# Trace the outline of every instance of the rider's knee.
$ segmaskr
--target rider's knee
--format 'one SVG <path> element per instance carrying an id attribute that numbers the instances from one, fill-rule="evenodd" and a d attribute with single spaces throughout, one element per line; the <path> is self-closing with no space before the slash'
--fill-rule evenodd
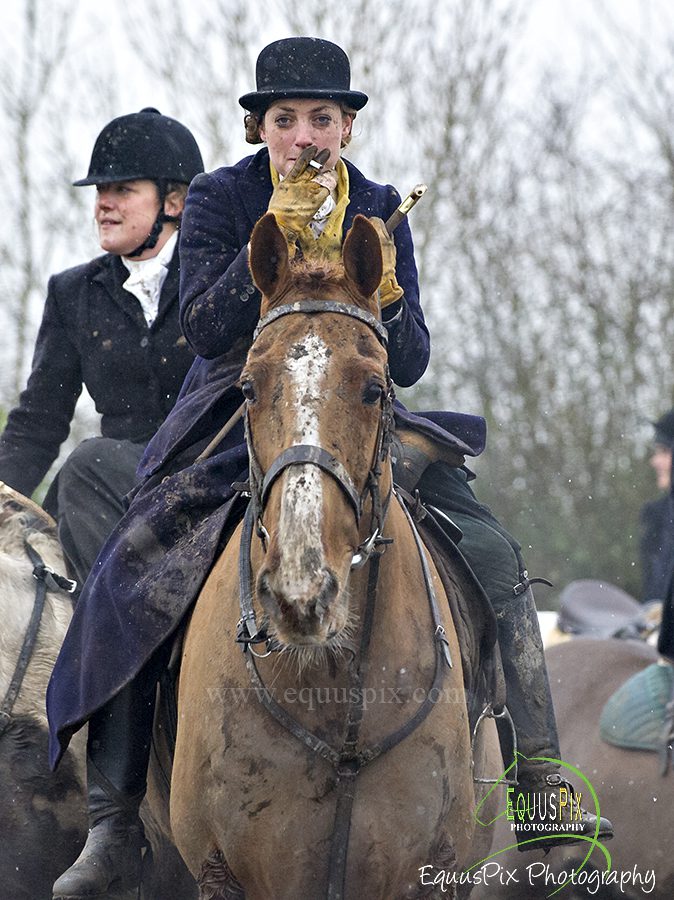
<path id="1" fill-rule="evenodd" d="M 100 437 L 93 437 L 85 440 L 72 451 L 65 461 L 59 472 L 59 480 L 63 482 L 77 481 L 90 476 L 100 470 L 108 456 L 120 447 L 120 442 L 110 438 Z"/>

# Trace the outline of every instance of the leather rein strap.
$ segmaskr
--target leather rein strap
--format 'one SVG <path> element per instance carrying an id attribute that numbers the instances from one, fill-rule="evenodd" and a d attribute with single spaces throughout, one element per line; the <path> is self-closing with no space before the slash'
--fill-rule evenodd
<path id="1" fill-rule="evenodd" d="M 51 568 L 45 565 L 40 555 L 28 541 L 24 538 L 24 548 L 33 566 L 33 576 L 36 580 L 36 594 L 30 620 L 8 689 L 0 707 L 0 738 L 12 722 L 12 712 L 35 648 L 45 604 L 47 590 L 55 590 L 64 591 L 72 595 L 77 587 L 77 583 L 55 573 Z"/>
<path id="2" fill-rule="evenodd" d="M 434 629 L 435 667 L 432 684 L 418 710 L 407 722 L 373 746 L 359 749 L 359 734 L 365 707 L 363 679 L 367 663 L 373 628 L 380 560 L 383 551 L 373 549 L 376 545 L 390 542 L 381 537 L 388 502 L 381 504 L 378 488 L 380 465 L 388 453 L 387 409 L 383 406 L 374 462 L 367 482 L 373 503 L 373 529 L 363 561 L 369 563 L 367 589 L 360 643 L 357 653 L 349 665 L 350 689 L 344 741 L 340 748 L 334 747 L 302 725 L 277 702 L 260 675 L 255 658 L 281 648 L 268 638 L 264 626 L 258 630 L 254 612 L 251 549 L 254 530 L 264 540 L 260 530 L 261 513 L 271 485 L 280 472 L 291 465 L 313 463 L 336 479 L 350 501 L 358 522 L 362 511 L 363 499 L 357 492 L 350 476 L 337 460 L 320 447 L 302 445 L 282 451 L 265 475 L 260 471 L 247 428 L 251 465 L 251 500 L 244 517 L 239 557 L 240 597 L 240 616 L 236 640 L 242 643 L 249 675 L 259 701 L 278 723 L 308 749 L 330 763 L 335 768 L 337 800 L 331 845 L 327 894 L 328 900 L 344 900 L 346 885 L 346 867 L 352 808 L 355 796 L 356 780 L 361 769 L 390 750 L 415 731 L 430 713 L 439 697 L 446 666 L 452 666 L 448 643 L 442 623 L 425 550 L 415 525 L 400 497 L 396 494 L 414 536 L 419 556 Z M 387 336 L 382 324 L 368 313 L 350 305 L 326 301 L 301 301 L 275 309 L 261 320 L 255 332 L 255 339 L 270 322 L 290 313 L 336 312 L 360 320 L 374 330 L 384 346 Z M 252 643 L 267 642 L 267 653 L 257 655 L 252 649 Z"/>

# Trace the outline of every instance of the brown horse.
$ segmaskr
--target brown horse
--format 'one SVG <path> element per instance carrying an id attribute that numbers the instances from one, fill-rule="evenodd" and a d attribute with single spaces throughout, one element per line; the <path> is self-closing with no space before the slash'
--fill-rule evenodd
<path id="1" fill-rule="evenodd" d="M 476 797 L 471 768 L 471 743 L 460 653 L 443 586 L 393 488 L 387 449 L 392 414 L 385 339 L 375 294 L 382 273 L 381 247 L 374 227 L 358 216 L 343 245 L 342 266 L 318 268 L 289 262 L 286 243 L 272 216 L 264 216 L 252 234 L 250 256 L 252 274 L 263 295 L 261 320 L 240 381 L 247 404 L 251 506 L 201 591 L 185 641 L 180 680 L 177 741 L 172 783 L 171 820 L 177 845 L 200 885 L 202 898 L 255 900 L 311 898 L 408 898 L 455 895 L 421 878 L 420 867 L 457 871 L 485 855 L 491 832 L 474 824 Z M 494 775 L 501 769 L 493 728 L 487 728 L 475 752 L 478 773 L 488 760 Z"/>

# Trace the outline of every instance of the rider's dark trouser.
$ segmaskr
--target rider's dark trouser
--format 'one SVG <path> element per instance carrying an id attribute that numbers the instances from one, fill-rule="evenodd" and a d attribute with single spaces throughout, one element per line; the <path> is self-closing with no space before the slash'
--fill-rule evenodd
<path id="1" fill-rule="evenodd" d="M 525 568 L 518 543 L 501 525 L 486 506 L 479 503 L 468 483 L 465 471 L 437 461 L 426 470 L 418 485 L 422 500 L 440 508 L 464 532 L 459 547 L 488 596 L 496 614 L 507 695 L 506 702 L 515 727 L 519 752 L 526 757 L 560 758 L 558 734 L 533 593 L 530 588 L 517 595 L 513 589 L 526 579 Z M 535 777 L 551 771 L 550 764 L 534 763 L 528 764 L 520 760 L 520 776 Z M 502 742 L 504 756 L 512 751 Z"/>
<path id="2" fill-rule="evenodd" d="M 59 536 L 71 575 L 82 586 L 95 562 L 101 548 L 126 510 L 125 497 L 135 484 L 137 467 L 145 446 L 124 440 L 98 437 L 83 441 L 69 456 L 60 470 L 45 500 L 44 506 L 58 522 Z"/>

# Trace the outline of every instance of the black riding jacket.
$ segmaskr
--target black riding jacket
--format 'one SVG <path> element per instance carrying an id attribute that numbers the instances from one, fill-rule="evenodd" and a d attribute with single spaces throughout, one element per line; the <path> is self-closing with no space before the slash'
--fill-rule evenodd
<path id="1" fill-rule="evenodd" d="M 42 322 L 38 334 L 29 381 L 0 438 L 0 479 L 29 497 L 45 475 L 68 434 L 78 398 L 85 384 L 101 417 L 101 435 L 146 444 L 171 409 L 194 357 L 181 332 L 178 317 L 178 251 L 173 256 L 161 294 L 158 315 L 149 328 L 137 298 L 122 287 L 129 274 L 121 259 L 108 254 L 50 277 Z"/>

